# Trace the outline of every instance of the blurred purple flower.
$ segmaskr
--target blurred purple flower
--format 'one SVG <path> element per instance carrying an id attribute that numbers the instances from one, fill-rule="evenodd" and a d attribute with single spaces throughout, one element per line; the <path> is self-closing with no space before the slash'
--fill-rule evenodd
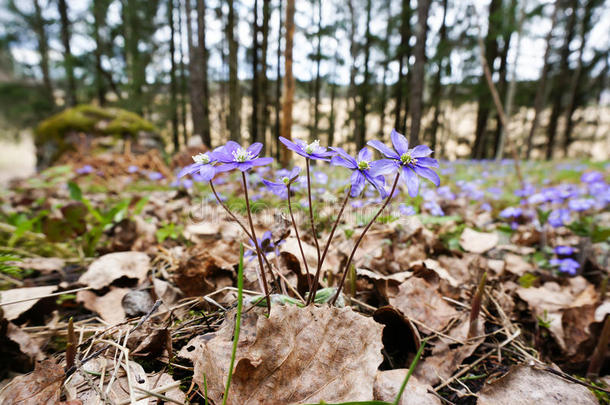
<path id="1" fill-rule="evenodd" d="M 523 212 L 522 208 L 518 207 L 507 207 L 498 214 L 502 218 L 516 218 L 522 215 L 524 213 Z"/>
<path id="2" fill-rule="evenodd" d="M 334 154 L 333 152 L 327 151 L 326 147 L 320 146 L 318 139 L 309 144 L 303 141 L 298 139 L 294 141 L 294 142 L 283 137 L 279 137 L 280 142 L 281 142 L 289 149 L 293 151 L 303 157 L 315 160 L 320 160 L 329 161 Z"/>
<path id="3" fill-rule="evenodd" d="M 139 171 L 139 167 L 135 165 L 130 165 L 127 170 L 127 172 L 131 174 L 135 173 Z"/>
<path id="4" fill-rule="evenodd" d="M 485 202 L 486 203 L 481 204 L 480 208 L 482 211 L 486 211 L 488 212 L 492 211 L 492 207 L 489 203 Z"/>
<path id="5" fill-rule="evenodd" d="M 258 142 L 251 145 L 246 149 L 242 147 L 237 143 L 233 141 L 228 141 L 226 145 L 217 149 L 210 153 L 211 158 L 216 159 L 221 165 L 215 167 L 216 172 L 225 172 L 237 169 L 243 172 L 247 171 L 256 166 L 262 166 L 270 164 L 273 162 L 273 158 L 268 157 L 258 158 L 264 144 Z"/>
<path id="6" fill-rule="evenodd" d="M 393 166 L 394 170 L 400 169 L 403 176 L 400 176 L 406 184 L 410 197 L 416 197 L 419 190 L 419 176 L 423 177 L 429 180 L 438 187 L 440 183 L 440 178 L 431 168 L 438 168 L 438 163 L 436 159 L 428 157 L 433 151 L 427 146 L 423 145 L 419 145 L 409 150 L 409 145 L 407 140 L 404 136 L 393 129 L 391 133 L 391 138 L 394 149 L 390 148 L 383 143 L 377 140 L 371 140 L 367 144 L 376 149 L 384 155 L 386 159 L 386 165 Z M 382 174 L 389 174 L 392 170 L 388 172 Z"/>
<path id="7" fill-rule="evenodd" d="M 411 216 L 416 214 L 414 207 L 401 203 L 398 208 L 399 208 L 400 213 L 405 216 Z"/>
<path id="8" fill-rule="evenodd" d="M 92 166 L 90 165 L 84 165 L 84 166 L 76 170 L 76 173 L 79 174 L 88 174 L 93 172 L 94 170 Z"/>
<path id="9" fill-rule="evenodd" d="M 560 272 L 567 273 L 571 275 L 575 275 L 577 271 L 580 267 L 580 264 L 575 260 L 571 258 L 558 259 L 554 258 L 549 261 L 552 266 L 557 267 Z"/>
<path id="10" fill-rule="evenodd" d="M 595 202 L 591 199 L 586 199 L 581 198 L 577 199 L 573 199 L 568 202 L 568 206 L 569 210 L 576 212 L 579 212 L 588 210 L 592 208 Z"/>
<path id="11" fill-rule="evenodd" d="M 445 214 L 441 207 L 440 206 L 436 201 L 425 201 L 423 204 L 423 208 L 424 208 L 431 214 L 429 215 L 438 216 L 444 216 Z"/>
<path id="12" fill-rule="evenodd" d="M 367 181 L 385 198 L 388 194 L 385 188 L 385 180 L 382 174 L 387 174 L 387 170 L 388 166 L 382 161 L 372 161 L 372 153 L 366 148 L 362 148 L 358 154 L 358 161 L 350 156 L 346 151 L 339 147 L 330 148 L 338 154 L 331 159 L 331 164 L 337 166 L 343 166 L 353 171 L 350 179 L 351 187 L 350 197 L 358 197 L 362 192 Z"/>
<path id="13" fill-rule="evenodd" d="M 159 172 L 149 172 L 148 174 L 148 178 L 153 181 L 157 181 L 162 179 L 165 177 Z"/>
<path id="14" fill-rule="evenodd" d="M 590 171 L 592 172 L 583 173 L 581 177 L 581 182 L 590 184 L 604 181 L 604 177 L 602 173 L 597 171 Z"/>
<path id="15" fill-rule="evenodd" d="M 264 179 L 262 181 L 269 190 L 274 194 L 278 196 L 283 199 L 286 199 L 288 195 L 287 192 L 287 186 L 292 183 L 296 181 L 300 172 L 300 167 L 296 166 L 289 173 L 285 173 L 287 170 L 283 170 L 281 174 L 286 174 L 279 177 L 277 182 L 272 182 L 268 180 Z"/>
<path id="16" fill-rule="evenodd" d="M 553 210 L 550 214 L 548 218 L 548 223 L 555 228 L 566 225 L 571 219 L 570 210 L 561 208 L 559 209 Z"/>
<path id="17" fill-rule="evenodd" d="M 574 248 L 570 246 L 556 246 L 554 249 L 554 251 L 557 255 L 568 256 L 573 254 L 574 252 Z"/>

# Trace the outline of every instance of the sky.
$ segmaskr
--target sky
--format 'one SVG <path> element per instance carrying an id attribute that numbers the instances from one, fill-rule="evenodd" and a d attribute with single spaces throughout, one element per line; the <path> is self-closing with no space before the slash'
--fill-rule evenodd
<path id="1" fill-rule="evenodd" d="M 525 23 L 515 71 L 519 80 L 535 80 L 539 77 L 545 49 L 545 37 L 550 27 L 550 15 L 552 11 L 552 1 L 545 1 L 544 17 L 536 17 Z M 315 72 L 313 63 L 308 59 L 308 54 L 314 52 L 316 43 L 307 39 L 306 32 L 315 33 L 317 21 L 312 21 L 313 9 L 310 1 L 301 0 L 296 2 L 295 20 L 297 25 L 294 47 L 294 74 L 298 80 L 310 80 Z M 322 43 L 322 51 L 333 57 L 335 53 L 347 62 L 343 67 L 327 62 L 321 63 L 321 74 L 332 74 L 340 84 L 349 83 L 349 72 L 351 61 L 349 55 L 349 41 L 344 32 L 340 30 L 335 37 L 326 37 Z M 237 3 L 237 35 L 240 46 L 240 80 L 251 77 L 250 66 L 245 63 L 246 50 L 252 43 L 251 25 L 253 0 L 242 0 Z M 93 18 L 87 13 L 88 1 L 67 0 L 71 18 L 74 23 L 74 32 L 71 44 L 73 51 L 76 55 L 92 51 L 95 45 L 91 39 L 85 35 L 86 29 L 83 18 Z M 206 42 L 211 51 L 209 64 L 213 76 L 228 75 L 228 67 L 222 65 L 219 52 L 215 51 L 224 37 L 222 21 L 216 18 L 215 13 L 209 11 L 206 16 Z M 482 31 L 486 33 L 488 0 L 449 0 L 451 7 L 446 19 L 450 30 L 465 23 L 462 19 L 467 6 L 473 5 L 477 10 Z M 584 56 L 585 60 L 591 58 L 593 48 L 607 48 L 610 35 L 610 6 L 606 5 L 600 12 L 598 21 L 592 30 Z M 375 1 L 371 26 L 372 33 L 381 37 L 385 36 L 388 12 L 396 16 L 400 11 L 400 1 L 391 1 L 391 10 L 386 9 L 381 1 Z M 434 55 L 437 34 L 442 20 L 442 11 L 439 2 L 434 1 L 430 11 L 427 50 L 428 58 Z M 278 14 L 275 9 L 276 1 L 272 1 L 274 9 L 270 22 L 269 77 L 274 77 L 276 63 Z M 39 59 L 34 40 L 12 47 L 13 54 L 17 61 L 35 65 Z M 329 24 L 347 13 L 347 8 L 343 6 L 344 2 L 323 0 L 322 24 Z M 452 76 L 444 78 L 445 82 L 460 81 L 464 73 L 465 55 L 455 52 L 452 56 Z M 167 54 L 161 53 L 148 73 L 150 82 L 160 69 L 169 71 L 170 62 Z M 51 59 L 60 61 L 62 47 L 56 31 L 51 46 Z M 517 39 L 514 35 L 508 57 L 510 78 L 517 53 Z M 108 22 L 113 23 L 120 19 L 120 4 L 115 1 L 108 13 Z M 362 6 L 357 9 L 358 21 L 358 35 L 363 36 L 365 25 L 365 11 Z M 167 44 L 169 37 L 169 26 L 157 31 L 154 38 L 162 44 Z M 395 82 L 399 63 L 393 60 L 389 65 L 388 83 Z M 56 7 L 52 4 L 45 10 L 45 17 L 57 18 Z M 535 0 L 523 0 L 527 12 L 542 2 Z M 381 61 L 382 55 L 374 50 L 371 57 L 372 64 Z M 207 8 L 214 8 L 224 0 L 207 0 Z M 4 6 L 0 6 L 0 22 L 9 18 Z M 30 4 L 18 1 L 19 6 L 26 10 Z M 165 12 L 160 9 L 159 20 L 165 20 Z M 382 73 L 379 67 L 375 72 L 380 82 Z M 391 40 L 394 47 L 399 39 L 397 35 Z M 356 59 L 356 63 L 359 67 L 363 61 Z M 187 35 L 185 27 L 182 34 Z M 0 0 L 2 5 L 7 0 Z"/>

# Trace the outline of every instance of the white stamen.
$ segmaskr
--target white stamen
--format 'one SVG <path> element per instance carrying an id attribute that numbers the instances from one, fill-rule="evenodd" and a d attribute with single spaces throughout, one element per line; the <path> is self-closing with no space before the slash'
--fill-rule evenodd
<path id="1" fill-rule="evenodd" d="M 253 158 L 252 154 L 245 149 L 243 148 L 238 148 L 238 149 L 232 152 L 233 157 L 235 162 L 244 162 Z"/>
<path id="2" fill-rule="evenodd" d="M 210 158 L 208 154 L 206 153 L 200 153 L 200 154 L 193 156 L 192 157 L 192 158 L 196 163 L 207 164 L 210 162 Z"/>
<path id="3" fill-rule="evenodd" d="M 315 152 L 319 147 L 320 149 L 320 141 L 318 140 L 314 140 L 313 142 L 309 144 L 305 147 L 305 151 L 307 154 L 311 154 Z"/>

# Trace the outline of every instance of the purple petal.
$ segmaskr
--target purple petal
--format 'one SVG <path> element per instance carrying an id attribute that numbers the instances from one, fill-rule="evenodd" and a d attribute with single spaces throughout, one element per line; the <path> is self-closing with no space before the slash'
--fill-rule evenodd
<path id="1" fill-rule="evenodd" d="M 416 147 L 412 149 L 411 154 L 412 158 L 417 158 L 424 157 L 429 155 L 433 152 L 432 151 L 428 146 L 424 145 L 417 145 Z"/>
<path id="2" fill-rule="evenodd" d="M 220 162 L 226 163 L 233 162 L 233 157 L 231 153 L 227 153 L 227 150 L 224 148 L 220 148 L 222 149 L 217 149 L 212 152 L 208 153 L 211 158 Z"/>
<path id="3" fill-rule="evenodd" d="M 217 171 L 215 166 L 211 165 L 207 164 L 209 165 L 203 165 L 200 170 L 199 173 L 203 180 L 205 181 L 209 181 L 213 179 Z"/>
<path id="4" fill-rule="evenodd" d="M 383 176 L 374 177 L 369 174 L 371 173 L 368 173 L 365 175 L 367 179 L 381 195 L 383 198 L 387 197 L 388 193 L 385 189 L 385 180 Z"/>
<path id="5" fill-rule="evenodd" d="M 440 183 L 440 179 L 436 172 L 426 167 L 423 167 L 416 165 L 413 168 L 416 174 L 429 180 L 435 184 L 438 187 Z"/>
<path id="6" fill-rule="evenodd" d="M 392 143 L 395 149 L 399 156 L 404 154 L 408 152 L 408 147 L 409 145 L 407 140 L 405 136 L 399 133 L 394 129 L 393 129 L 391 133 L 391 137 Z"/>
<path id="7" fill-rule="evenodd" d="M 249 161 L 247 162 L 242 162 L 236 163 L 238 169 L 243 172 L 250 170 L 254 165 L 253 162 L 255 161 Z"/>
<path id="8" fill-rule="evenodd" d="M 279 137 L 280 142 L 281 142 L 289 149 L 298 153 L 298 152 L 302 152 L 302 148 L 293 142 L 283 137 Z"/>
<path id="9" fill-rule="evenodd" d="M 438 168 L 439 166 L 438 161 L 435 159 L 427 157 L 419 157 L 421 158 L 417 158 L 417 165 L 422 166 L 433 167 Z"/>
<path id="10" fill-rule="evenodd" d="M 180 170 L 177 177 L 180 178 L 188 174 L 192 174 L 198 171 L 202 165 L 201 163 L 194 163 L 192 164 L 187 166 Z"/>
<path id="11" fill-rule="evenodd" d="M 357 163 L 355 159 L 349 155 L 346 151 L 339 147 L 332 147 L 330 148 L 334 151 L 344 159 L 353 164 L 354 168 L 358 167 L 357 166 Z"/>
<path id="12" fill-rule="evenodd" d="M 404 173 L 403 179 L 406 183 L 409 194 L 412 198 L 416 197 L 418 193 L 419 185 L 419 180 L 417 176 L 413 170 L 408 167 L 403 167 L 403 175 Z"/>
<path id="13" fill-rule="evenodd" d="M 229 155 L 232 155 L 232 151 L 233 152 L 237 150 L 242 147 L 236 142 L 234 141 L 228 141 L 223 148 L 223 152 Z"/>
<path id="14" fill-rule="evenodd" d="M 229 170 L 233 170 L 238 167 L 238 163 L 233 162 L 229 162 L 215 167 L 217 173 L 231 171 Z"/>
<path id="15" fill-rule="evenodd" d="M 385 157 L 390 158 L 399 159 L 399 155 L 394 151 L 383 143 L 377 140 L 372 140 L 367 143 L 367 144 L 372 147 L 376 149 L 384 155 Z"/>
<path id="16" fill-rule="evenodd" d="M 298 166 L 295 166 L 291 171 L 288 176 L 289 179 L 291 180 L 295 178 L 300 174 L 301 170 L 302 169 Z"/>
<path id="17" fill-rule="evenodd" d="M 369 171 L 374 178 L 380 175 L 385 175 L 393 173 L 398 169 L 400 165 L 397 161 L 388 159 L 382 159 L 380 160 L 374 161 L 370 163 L 371 169 L 370 167 Z"/>
<path id="18" fill-rule="evenodd" d="M 369 149 L 365 147 L 361 149 L 358 154 L 358 160 L 361 161 L 369 161 L 372 159 L 372 155 Z"/>
<path id="19" fill-rule="evenodd" d="M 352 170 L 354 170 L 358 167 L 355 164 L 350 161 L 344 159 L 343 157 L 339 156 L 334 156 L 331 160 L 331 165 L 338 166 L 342 166 Z"/>
<path id="20" fill-rule="evenodd" d="M 350 196 L 352 197 L 356 197 L 361 194 L 362 190 L 364 189 L 365 183 L 365 178 L 363 174 L 359 171 L 357 170 L 353 172 L 350 178 L 351 188 Z"/>
<path id="21" fill-rule="evenodd" d="M 269 157 L 264 157 L 262 158 L 257 158 L 250 161 L 250 164 L 251 162 L 253 166 L 262 166 L 270 164 L 273 162 L 273 158 Z"/>
<path id="22" fill-rule="evenodd" d="M 256 157 L 259 155 L 261 150 L 263 146 L 263 144 L 259 142 L 257 142 L 248 147 L 247 150 L 251 155 L 251 156 Z"/>

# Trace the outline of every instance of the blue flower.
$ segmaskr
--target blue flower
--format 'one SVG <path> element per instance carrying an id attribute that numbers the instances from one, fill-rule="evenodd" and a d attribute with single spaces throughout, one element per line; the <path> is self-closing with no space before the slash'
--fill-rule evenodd
<path id="1" fill-rule="evenodd" d="M 522 208 L 518 207 L 507 207 L 498 214 L 502 218 L 516 218 L 522 215 L 524 213 L 523 212 Z"/>
<path id="2" fill-rule="evenodd" d="M 371 140 L 367 144 L 376 149 L 385 156 L 386 164 L 392 166 L 394 170 L 399 169 L 403 176 L 400 176 L 406 184 L 410 197 L 416 197 L 419 189 L 419 176 L 429 180 L 438 187 L 440 183 L 440 178 L 431 168 L 438 168 L 438 163 L 436 159 L 428 157 L 433 151 L 427 146 L 423 145 L 419 145 L 409 150 L 409 145 L 407 140 L 404 136 L 393 129 L 391 133 L 391 138 L 394 149 L 390 148 L 383 143 L 377 140 Z"/>
<path id="3" fill-rule="evenodd" d="M 561 208 L 559 209 L 553 210 L 550 214 L 548 218 L 548 223 L 555 228 L 565 225 L 571 221 L 570 211 L 566 209 Z"/>
<path id="4" fill-rule="evenodd" d="M 567 273 L 570 275 L 575 275 L 577 271 L 580 267 L 580 264 L 575 260 L 571 258 L 566 258 L 562 259 L 551 259 L 549 262 L 552 266 L 557 267 L 560 272 Z"/>
<path id="5" fill-rule="evenodd" d="M 159 172 L 149 172 L 148 174 L 148 178 L 153 181 L 157 181 L 162 179 L 165 177 Z"/>
<path id="6" fill-rule="evenodd" d="M 282 173 L 278 170 L 278 174 L 284 174 L 286 175 L 280 175 L 278 182 L 272 182 L 268 180 L 264 179 L 262 181 L 269 190 L 276 195 L 283 199 L 286 199 L 288 195 L 287 192 L 287 186 L 292 183 L 296 181 L 300 172 L 300 167 L 296 166 L 288 173 L 284 173 L 287 171 L 282 169 Z"/>
<path id="7" fill-rule="evenodd" d="M 93 172 L 94 170 L 92 166 L 90 165 L 84 165 L 84 166 L 76 170 L 76 173 L 79 174 L 88 174 Z"/>
<path id="8" fill-rule="evenodd" d="M 334 154 L 334 153 L 329 151 L 324 147 L 320 146 L 318 139 L 309 144 L 303 141 L 298 139 L 293 142 L 283 137 L 279 137 L 280 142 L 281 142 L 289 149 L 293 151 L 303 157 L 315 160 L 320 160 L 329 161 Z"/>
<path id="9" fill-rule="evenodd" d="M 585 199 L 582 198 L 578 199 L 573 199 L 568 202 L 568 208 L 572 211 L 578 212 L 585 211 L 591 209 L 594 205 L 594 200 L 590 199 Z"/>
<path id="10" fill-rule="evenodd" d="M 210 153 L 211 157 L 223 165 L 215 166 L 216 172 L 225 172 L 237 169 L 243 172 L 247 171 L 256 166 L 262 166 L 270 164 L 273 162 L 273 158 L 268 157 L 258 158 L 264 144 L 258 142 L 251 145 L 247 148 L 243 148 L 237 143 L 233 141 L 228 141 L 226 145 L 217 149 Z"/>
<path id="11" fill-rule="evenodd" d="M 342 166 L 352 170 L 352 174 L 350 178 L 351 188 L 350 197 L 356 197 L 361 194 L 367 181 L 385 198 L 388 194 L 385 188 L 385 180 L 382 174 L 386 174 L 387 166 L 381 161 L 372 161 L 372 153 L 366 148 L 361 149 L 358 155 L 358 161 L 350 156 L 346 151 L 339 147 L 330 148 L 337 153 L 331 160 L 331 165 Z"/>
<path id="12" fill-rule="evenodd" d="M 556 246 L 554 249 L 554 251 L 557 255 L 566 256 L 572 255 L 574 252 L 574 248 L 570 246 Z"/>
<path id="13" fill-rule="evenodd" d="M 178 179 L 188 174 L 192 175 L 196 181 L 211 181 L 217 173 L 217 169 L 214 165 L 217 159 L 216 159 L 209 153 L 201 153 L 191 157 L 196 162 L 182 169 L 178 174 Z M 194 176 L 197 174 L 199 176 Z"/>
<path id="14" fill-rule="evenodd" d="M 399 208 L 400 213 L 405 216 L 411 216 L 416 214 L 416 212 L 414 208 L 412 206 L 401 203 L 398 208 Z"/>
<path id="15" fill-rule="evenodd" d="M 581 177 L 581 182 L 590 184 L 594 183 L 601 182 L 605 179 L 602 173 L 597 171 L 590 171 L 592 172 L 583 173 Z"/>

